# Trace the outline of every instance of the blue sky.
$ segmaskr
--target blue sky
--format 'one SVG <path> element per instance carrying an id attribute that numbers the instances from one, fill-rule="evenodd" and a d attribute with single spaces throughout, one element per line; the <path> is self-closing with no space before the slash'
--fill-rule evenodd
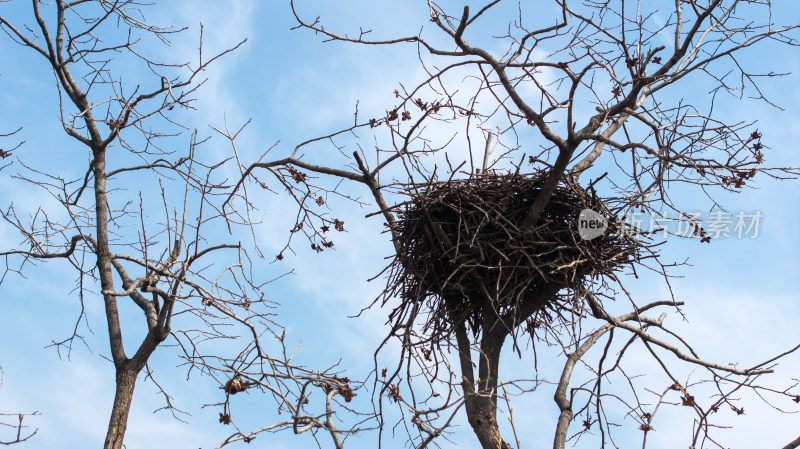
<path id="1" fill-rule="evenodd" d="M 207 54 L 248 38 L 247 44 L 208 70 L 209 80 L 198 93 L 197 109 L 181 118 L 202 135 L 213 135 L 209 125 L 236 128 L 253 119 L 236 144 L 245 160 L 253 160 L 276 142 L 275 157 L 286 155 L 301 141 L 349 126 L 357 100 L 362 117 L 381 116 L 394 104 L 398 82 L 410 85 L 422 77 L 413 45 L 375 48 L 326 43 L 310 32 L 289 30 L 295 24 L 286 2 L 210 1 L 162 2 L 146 14 L 156 22 L 190 27 L 168 49 L 152 48 L 161 58 L 182 61 L 194 58 L 200 22 L 204 24 Z M 739 194 L 716 194 L 730 211 L 760 211 L 764 216 L 758 239 L 720 239 L 703 246 L 695 240 L 670 239 L 663 249 L 664 261 L 689 261 L 691 266 L 677 268 L 672 285 L 677 299 L 686 301 L 687 323 L 675 314 L 669 317 L 704 356 L 719 362 L 749 365 L 794 346 L 800 341 L 800 270 L 800 182 L 758 178 L 756 187 Z M 46 345 L 70 335 L 80 308 L 73 294 L 74 278 L 61 263 L 28 266 L 23 276 L 9 276 L 0 287 L 0 363 L 6 375 L 0 393 L 0 412 L 41 412 L 30 421 L 40 432 L 26 447 L 82 448 L 102 442 L 113 395 L 113 368 L 109 361 L 102 305 L 96 297 L 86 299 L 87 322 L 80 325 L 90 347 L 76 346 L 69 359 Z M 337 215 L 346 222 L 348 232 L 336 240 L 336 250 L 314 255 L 304 244 L 281 264 L 260 264 L 261 276 L 267 280 L 293 269 L 294 273 L 268 286 L 268 295 L 279 303 L 279 321 L 286 326 L 289 340 L 301 345 L 297 357 L 305 364 L 323 366 L 340 362 L 355 379 L 372 369 L 372 352 L 385 331 L 386 310 L 372 310 L 358 318 L 349 318 L 374 299 L 382 288 L 381 280 L 366 282 L 381 270 L 392 250 L 379 217 L 363 218 L 375 208 L 333 202 Z M 0 133 L 23 127 L 19 137 L 27 143 L 15 154 L 23 163 L 72 177 L 82 176 L 87 155 L 60 130 L 53 77 L 39 56 L 1 37 L 0 47 Z M 163 404 L 150 380 L 137 385 L 126 442 L 128 447 L 212 448 L 230 434 L 231 429 L 218 423 L 218 409 L 200 407 L 221 400 L 217 384 L 196 375 L 187 381 L 185 370 L 169 348 L 157 352 L 150 365 L 181 408 L 192 413 L 185 425 L 164 412 L 152 413 Z M 767 64 L 792 75 L 763 85 L 766 94 L 787 110 L 782 112 L 757 101 L 724 99 L 721 116 L 757 121 L 769 148 L 766 158 L 771 165 L 800 166 L 800 56 L 796 49 L 769 46 L 746 53 L 745 64 Z M 426 2 L 343 2 L 302 1 L 298 9 L 308 18 L 318 17 L 338 30 L 354 30 L 360 24 L 375 30 L 376 38 L 412 34 L 428 22 Z M 723 442 L 733 447 L 779 447 L 797 437 L 798 414 L 778 414 L 751 395 L 745 398 L 746 416 L 728 420 L 736 427 L 721 432 Z M 524 425 L 520 434 L 524 448 L 550 447 L 557 410 L 547 385 L 516 404 L 515 418 Z M 265 254 L 280 252 L 295 214 L 287 199 L 266 194 L 259 197 L 265 222 L 255 232 Z M 12 201 L 22 212 L 40 205 L 53 208 L 53 200 L 11 177 L 17 166 L 0 171 L 1 207 Z M 267 397 L 237 396 L 236 411 L 245 411 L 242 428 L 265 426 L 278 418 Z M 650 448 L 668 448 L 675 434 L 684 435 L 691 422 L 676 412 L 668 412 L 658 420 Z M 286 433 L 260 435 L 253 447 L 317 447 L 309 436 Z M 645 301 L 665 298 L 667 288 L 653 276 L 630 282 L 631 293 Z M 794 354 L 782 363 L 767 384 L 785 387 L 800 370 L 800 355 Z M 28 2 L 0 3 L 0 13 L 32 23 Z M 307 159 L 333 164 L 339 161 L 326 144 L 308 147 Z M 501 370 L 523 378 L 532 361 L 507 357 Z M 776 15 L 786 23 L 800 23 L 800 7 L 784 2 Z M 461 447 L 478 447 L 463 419 L 452 439 Z M 702 101 L 708 94 L 701 83 L 691 83 L 679 94 Z M 0 225 L 0 251 L 19 243 L 20 237 Z M 205 145 L 210 157 L 227 155 L 230 147 L 220 138 Z M 705 213 L 711 204 L 695 191 L 680 195 Z M 132 80 L 145 75 L 141 67 L 121 65 L 120 75 Z M 355 439 L 354 447 L 374 447 L 374 433 Z M 659 372 L 642 352 L 641 372 Z M 367 200 L 370 193 L 355 186 L 349 190 Z M 123 309 L 134 320 L 140 319 L 135 308 Z M 352 152 L 356 141 L 337 141 Z M 404 441 L 401 434 L 388 447 L 401 447 Z M 136 182 L 122 185 L 134 195 Z M 781 406 L 797 413 L 797 404 L 789 403 Z M 362 144 L 369 146 L 374 140 L 365 134 Z M 324 448 L 329 444 L 328 435 L 320 435 Z M 447 135 L 446 131 L 433 129 L 433 136 Z M 664 381 L 653 380 L 653 388 L 660 389 Z"/>

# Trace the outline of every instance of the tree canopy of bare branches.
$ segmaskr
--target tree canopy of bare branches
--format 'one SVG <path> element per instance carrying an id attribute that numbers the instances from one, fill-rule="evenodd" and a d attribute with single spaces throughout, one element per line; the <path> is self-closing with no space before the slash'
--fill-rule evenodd
<path id="1" fill-rule="evenodd" d="M 157 49 L 165 49 L 182 29 L 148 21 L 147 6 L 135 1 L 58 1 L 51 3 L 33 0 L 26 17 L 0 15 L 0 28 L 6 38 L 40 58 L 31 72 L 52 74 L 57 90 L 50 103 L 71 143 L 52 151 L 64 151 L 78 176 L 62 175 L 57 156 L 30 166 L 16 156 L 26 148 L 11 140 L 25 134 L 24 122 L 15 135 L 3 134 L 2 164 L 3 176 L 16 169 L 11 179 L 45 195 L 52 202 L 49 206 L 7 201 L 0 213 L 4 225 L 23 239 L 16 247 L 0 249 L 4 265 L 1 280 L 33 271 L 35 265 L 48 261 L 74 273 L 75 287 L 64 286 L 62 294 L 78 297 L 81 312 L 69 338 L 52 342 L 61 354 L 69 355 L 75 344 L 85 343 L 85 311 L 91 301 L 103 301 L 110 362 L 114 365 L 116 391 L 110 409 L 104 448 L 122 448 L 137 379 L 149 377 L 162 392 L 165 407 L 179 420 L 186 415 L 160 385 L 149 362 L 154 352 L 166 344 L 175 348 L 190 373 L 201 373 L 216 381 L 224 398 L 218 405 L 221 424 L 231 424 L 229 396 L 251 389 L 261 389 L 283 399 L 280 408 L 291 411 L 292 418 L 273 425 L 277 428 L 290 428 L 297 432 L 329 430 L 336 441 L 339 437 L 322 400 L 320 413 L 305 412 L 304 392 L 312 383 L 329 389 L 327 407 L 334 393 L 350 390 L 349 381 L 338 378 L 335 366 L 316 370 L 290 365 L 281 327 L 273 321 L 273 304 L 263 292 L 272 279 L 255 278 L 250 257 L 260 253 L 254 241 L 230 236 L 248 233 L 251 217 L 221 206 L 232 191 L 228 171 L 239 172 L 239 163 L 234 140 L 238 130 L 212 129 L 226 148 L 224 158 L 207 149 L 210 138 L 180 123 L 194 108 L 197 90 L 205 83 L 204 71 L 245 42 L 233 43 L 230 48 L 211 55 L 205 52 L 201 26 L 194 57 L 188 62 L 163 61 Z M 19 424 L 1 422 L 18 430 L 15 443 L 31 437 L 19 414 Z M 249 378 L 237 368 L 241 362 L 260 367 L 260 376 Z M 247 202 L 246 190 L 239 190 L 235 198 Z M 128 303 L 137 311 L 127 317 Z M 231 439 L 250 439 L 245 434 Z"/>
<path id="2" fill-rule="evenodd" d="M 547 5 L 507 4 L 501 0 L 456 8 L 433 0 L 424 5 L 431 21 L 413 35 L 376 37 L 382 30 L 340 28 L 292 1 L 298 29 L 310 31 L 326 42 L 378 47 L 415 45 L 423 77 L 402 82 L 384 116 L 356 118 L 353 126 L 324 137 L 347 158 L 339 166 L 317 161 L 303 152 L 320 139 L 302 143 L 287 157 L 259 160 L 242 173 L 236 192 L 265 170 L 275 174 L 300 207 L 293 233 L 302 229 L 314 248 L 323 249 L 329 242 L 325 232 L 339 221 L 316 213 L 312 203 L 327 191 L 312 175 L 362 184 L 372 195 L 377 213 L 383 216 L 396 251 L 388 286 L 372 307 L 391 307 L 387 336 L 376 351 L 373 375 L 373 403 L 382 430 L 392 401 L 411 413 L 400 416 L 413 448 L 440 444 L 462 409 L 482 448 L 518 447 L 515 424 L 503 431 L 497 415 L 503 401 L 510 407 L 508 389 L 521 396 L 532 395 L 540 381 L 538 368 L 525 379 L 504 381 L 499 368 L 502 355 L 510 351 L 536 359 L 537 348 L 560 347 L 561 376 L 553 380 L 558 417 L 552 437 L 554 448 L 565 448 L 571 439 L 596 438 L 600 447 L 615 447 L 616 406 L 636 421 L 645 447 L 656 411 L 677 396 L 696 415 L 688 444 L 692 447 L 716 446 L 714 414 L 723 406 L 743 415 L 734 398 L 745 389 L 769 396 L 768 402 L 797 398 L 796 381 L 779 390 L 760 384 L 781 358 L 798 350 L 796 342 L 787 342 L 786 351 L 747 368 L 732 366 L 701 355 L 664 321 L 668 310 L 681 314 L 683 299 L 670 297 L 645 303 L 629 294 L 622 275 L 595 270 L 590 259 L 544 263 L 528 254 L 527 265 L 519 263 L 518 252 L 579 247 L 576 228 L 569 242 L 534 232 L 559 227 L 552 211 L 564 197 L 553 197 L 567 182 L 576 183 L 601 200 L 613 220 L 622 223 L 634 212 L 661 218 L 673 213 L 699 243 L 709 243 L 712 237 L 674 191 L 695 189 L 710 195 L 739 192 L 753 185 L 755 177 L 796 178 L 798 167 L 769 165 L 767 140 L 752 117 L 731 118 L 715 109 L 719 96 L 752 97 L 777 108 L 761 87 L 782 74 L 744 63 L 742 54 L 767 44 L 798 46 L 798 24 L 780 24 L 769 1 L 680 0 L 673 3 L 551 1 Z M 635 343 L 643 345 L 669 381 L 654 405 L 647 403 L 622 365 Z M 500 186 L 521 175 L 541 181 L 520 217 L 505 203 L 522 201 L 523 194 Z M 669 286 L 669 264 L 660 259 L 656 241 L 645 255 L 635 255 L 631 275 L 642 269 L 656 271 Z M 360 133 L 380 135 L 374 156 L 362 148 L 344 154 L 342 140 Z M 532 269 L 552 273 L 584 263 L 574 282 L 561 283 L 544 274 L 524 277 Z M 712 87 L 703 99 L 687 98 L 680 93 L 694 82 Z M 700 382 L 678 378 L 675 362 L 704 373 Z M 402 348 L 387 368 L 377 362 L 392 340 Z M 627 397 L 606 390 L 606 385 L 621 381 L 631 386 Z M 576 382 L 573 375 L 577 366 L 587 366 L 590 378 Z M 623 297 L 633 310 L 615 313 Z M 664 230 L 635 230 L 640 239 Z M 503 194 L 479 186 L 493 181 Z M 527 347 L 518 337 L 529 335 Z M 510 20 L 497 26 L 504 13 Z"/>
<path id="3" fill-rule="evenodd" d="M 797 378 L 772 380 L 782 361 L 800 352 L 800 341 L 787 340 L 784 350 L 745 367 L 703 352 L 678 329 L 688 299 L 672 294 L 670 281 L 675 265 L 659 253 L 675 239 L 686 236 L 702 248 L 716 238 L 691 211 L 694 197 L 703 196 L 718 209 L 725 207 L 717 198 L 747 190 L 763 179 L 792 180 L 800 168 L 771 162 L 769 140 L 752 115 L 719 110 L 731 97 L 781 108 L 763 86 L 784 76 L 744 55 L 771 46 L 797 47 L 800 24 L 782 24 L 769 0 L 582 1 L 550 0 L 533 4 L 493 0 L 469 7 L 430 0 L 413 3 L 427 18 L 404 36 L 328 23 L 300 1 L 288 0 L 295 35 L 313 35 L 330 48 L 411 49 L 419 56 L 416 67 L 398 67 L 394 100 L 383 113 L 364 116 L 356 103 L 352 124 L 307 137 L 288 149 L 278 142 L 252 160 L 240 145 L 249 124 L 211 126 L 208 134 L 189 125 L 207 69 L 244 45 L 243 40 L 209 56 L 201 26 L 190 62 L 183 62 L 168 49 L 182 29 L 150 20 L 148 6 L 133 0 L 32 1 L 28 17 L 0 15 L 3 37 L 39 58 L 31 71 L 52 74 L 56 89 L 51 104 L 70 143 L 59 149 L 79 171 L 64 175 L 55 162 L 25 163 L 25 120 L 0 135 L 1 174 L 44 195 L 52 206 L 21 204 L 10 198 L 0 211 L 3 227 L 22 241 L 0 249 L 5 266 L 0 281 L 32 274 L 44 261 L 74 273 L 74 285 L 62 290 L 77 298 L 81 310 L 70 336 L 52 343 L 60 355 L 85 342 L 87 304 L 101 302 L 116 386 L 103 447 L 123 448 L 135 388 L 142 378 L 153 379 L 168 412 L 180 420 L 186 416 L 167 389 L 161 387 L 152 354 L 173 351 L 190 375 L 208 377 L 219 389 L 219 424 L 233 429 L 217 448 L 251 442 L 277 432 L 312 435 L 318 447 L 346 448 L 364 433 L 380 447 L 402 444 L 413 448 L 446 447 L 459 424 L 467 423 L 481 448 L 524 448 L 514 407 L 550 392 L 551 433 L 539 437 L 559 449 L 580 443 L 593 447 L 623 447 L 635 438 L 646 448 L 667 409 L 678 408 L 692 417 L 692 427 L 675 439 L 690 448 L 724 447 L 718 437 L 722 414 L 746 415 L 741 396 L 753 395 L 780 413 L 795 413 L 800 394 Z M 374 342 L 370 373 L 357 378 L 327 354 L 302 365 L 278 315 L 262 267 L 298 255 L 301 245 L 318 254 L 334 249 L 334 236 L 347 232 L 342 218 L 326 206 L 333 201 L 368 208 L 367 217 L 380 217 L 394 252 L 371 280 L 387 283 L 379 296 L 362 299 L 365 314 L 379 309 L 386 317 L 384 339 Z M 277 253 L 265 252 L 260 232 L 265 191 L 292 202 L 295 219 Z M 276 413 L 253 428 L 237 401 L 257 395 Z M 673 219 L 689 233 L 641 227 L 628 221 L 634 215 Z M 657 298 L 637 296 L 631 286 L 653 272 L 665 286 Z M 3 415 L 0 424 L 16 431 L 15 444 L 33 436 L 20 415 Z M 604 233 L 592 241 L 579 232 L 587 210 L 591 219 L 604 221 Z M 656 368 L 646 384 L 630 365 Z M 509 359 L 519 359 L 526 367 L 516 373 L 503 371 Z"/>

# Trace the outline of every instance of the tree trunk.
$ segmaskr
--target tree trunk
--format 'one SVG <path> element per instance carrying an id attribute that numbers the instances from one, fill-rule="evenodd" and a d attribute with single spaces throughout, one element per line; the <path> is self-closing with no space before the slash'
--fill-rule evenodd
<path id="1" fill-rule="evenodd" d="M 456 329 L 457 342 L 459 349 L 463 379 L 462 386 L 465 397 L 465 408 L 468 420 L 483 449 L 511 449 L 511 446 L 502 439 L 496 417 L 497 407 L 497 394 L 498 372 L 501 349 L 507 333 L 499 327 L 489 332 L 485 332 L 481 340 L 481 350 L 478 366 L 478 381 L 474 380 L 470 350 L 470 345 L 463 322 L 457 324 Z"/>
<path id="2" fill-rule="evenodd" d="M 138 370 L 129 367 L 125 364 L 117 370 L 116 379 L 116 391 L 104 446 L 105 449 L 122 449 L 124 438 L 127 426 L 127 422 L 133 396 Z"/>
<path id="3" fill-rule="evenodd" d="M 487 333 L 484 327 L 484 334 L 481 340 L 481 349 L 478 373 L 479 374 L 477 394 L 473 395 L 467 400 L 466 407 L 469 421 L 483 449 L 511 449 L 511 446 L 502 439 L 497 421 L 497 400 L 499 372 L 499 363 L 502 349 L 507 333 L 500 323 L 496 322 Z"/>
<path id="4" fill-rule="evenodd" d="M 483 449 L 512 449 L 511 445 L 503 440 L 500 433 L 497 418 L 497 400 L 499 377 L 499 364 L 504 341 L 519 324 L 524 322 L 545 304 L 552 300 L 561 287 L 555 284 L 546 284 L 540 288 L 536 297 L 517 305 L 512 314 L 501 315 L 492 308 L 488 307 L 483 310 L 483 317 L 481 325 L 481 341 L 478 365 L 478 379 L 475 378 L 470 342 L 464 321 L 451 317 L 454 321 L 454 329 L 462 374 L 462 388 L 465 400 L 465 408 L 469 422 Z"/>

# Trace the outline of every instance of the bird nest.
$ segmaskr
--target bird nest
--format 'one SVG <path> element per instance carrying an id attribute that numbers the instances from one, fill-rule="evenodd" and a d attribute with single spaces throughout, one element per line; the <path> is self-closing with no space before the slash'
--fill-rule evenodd
<path id="1" fill-rule="evenodd" d="M 494 175 L 414 186 L 407 191 L 410 198 L 398 215 L 395 231 L 397 251 L 386 292 L 401 299 L 401 304 L 391 312 L 390 320 L 398 324 L 406 320 L 409 313 L 426 315 L 425 330 L 433 333 L 434 339 L 448 335 L 457 323 L 467 323 L 477 335 L 484 322 L 483 317 L 491 309 L 492 316 L 508 316 L 523 308 L 528 312 L 514 319 L 515 326 L 539 309 L 558 306 L 565 296 L 555 294 L 566 289 L 578 292 L 589 277 L 605 275 L 637 259 L 639 244 L 633 235 L 626 232 L 592 189 L 584 189 L 569 180 L 560 183 L 532 229 L 522 229 L 521 224 L 541 190 L 545 178 L 540 175 Z M 587 208 L 605 217 L 608 227 L 602 235 L 588 240 L 581 238 L 578 227 L 579 216 Z"/>

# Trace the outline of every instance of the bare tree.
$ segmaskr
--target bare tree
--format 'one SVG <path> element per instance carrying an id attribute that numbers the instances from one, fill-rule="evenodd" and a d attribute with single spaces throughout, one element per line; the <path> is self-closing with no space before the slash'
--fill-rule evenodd
<path id="1" fill-rule="evenodd" d="M 342 444 L 329 412 L 335 393 L 350 398 L 358 385 L 338 376 L 336 365 L 316 370 L 290 364 L 293 351 L 285 346 L 282 329 L 274 320 L 273 305 L 262 292 L 270 280 L 254 279 L 250 252 L 260 253 L 254 241 L 243 244 L 230 233 L 247 233 L 251 217 L 220 205 L 231 193 L 226 170 L 240 171 L 234 139 L 237 133 L 226 128 L 215 131 L 230 153 L 222 160 L 214 159 L 215 152 L 201 151 L 210 139 L 180 123 L 193 108 L 195 91 L 204 83 L 203 70 L 245 41 L 210 57 L 204 52 L 202 26 L 195 60 L 185 63 L 162 62 L 145 43 L 154 41 L 165 48 L 181 29 L 153 24 L 146 19 L 143 5 L 136 1 L 32 1 L 31 19 L 0 16 L 0 28 L 9 39 L 42 57 L 30 73 L 53 74 L 58 91 L 52 99 L 65 133 L 73 141 L 62 150 L 74 153 L 69 170 L 80 174 L 73 180 L 51 161 L 44 160 L 26 164 L 23 157 L 17 157 L 19 171 L 10 178 L 48 194 L 60 208 L 35 207 L 30 211 L 12 201 L 0 211 L 4 224 L 19 233 L 24 243 L 0 251 L 6 267 L 0 281 L 49 260 L 75 272 L 73 293 L 82 310 L 69 337 L 53 344 L 68 355 L 76 343 L 84 342 L 84 303 L 103 299 L 110 354 L 117 385 L 103 447 L 122 448 L 134 391 L 139 376 L 151 377 L 164 396 L 164 407 L 180 420 L 183 413 L 155 378 L 157 370 L 147 363 L 168 338 L 191 373 L 200 372 L 216 380 L 226 400 L 219 403 L 221 424 L 235 424 L 230 415 L 230 396 L 252 388 L 269 392 L 291 416 L 269 428 L 292 428 L 296 433 L 329 431 L 339 448 Z M 248 379 L 237 367 L 241 360 L 259 367 L 260 376 Z M 5 167 L 25 149 L 17 145 L 0 152 Z M 329 392 L 318 404 L 307 399 L 311 383 Z M 127 318 L 119 305 L 123 300 L 136 305 L 139 312 Z M 28 439 L 20 416 L 16 441 Z M 234 198 L 247 204 L 246 190 L 239 190 Z M 250 440 L 249 436 L 237 432 L 230 440 Z M 130 347 L 134 335 L 145 335 Z M 214 341 L 225 340 L 224 350 Z M 318 412 L 307 411 L 319 405 Z"/>
<path id="2" fill-rule="evenodd" d="M 533 395 L 541 383 L 553 382 L 558 413 L 553 447 L 563 449 L 570 438 L 598 438 L 600 447 L 613 446 L 620 413 L 636 421 L 645 447 L 658 411 L 677 403 L 696 416 L 690 440 L 693 447 L 715 446 L 715 413 L 723 407 L 743 415 L 737 396 L 750 390 L 781 410 L 780 399 L 799 400 L 796 382 L 778 390 L 761 382 L 782 357 L 797 351 L 798 345 L 748 368 L 723 364 L 698 354 L 687 340 L 666 325 L 664 309 L 682 313 L 676 297 L 645 303 L 629 295 L 620 275 L 647 268 L 666 275 L 654 236 L 624 222 L 633 210 L 661 217 L 672 211 L 701 243 L 712 237 L 670 193 L 675 186 L 688 185 L 707 191 L 738 191 L 752 184 L 754 176 L 795 177 L 799 169 L 766 165 L 766 140 L 751 121 L 729 121 L 714 107 L 717 95 L 749 93 L 767 102 L 758 84 L 779 74 L 750 72 L 737 55 L 758 44 L 796 45 L 797 25 L 774 26 L 769 1 L 677 0 L 670 8 L 619 1 L 576 4 L 553 0 L 550 9 L 492 2 L 476 10 L 449 11 L 432 1 L 422 4 L 433 22 L 416 35 L 372 41 L 368 30 L 338 33 L 294 8 L 299 27 L 334 41 L 364 45 L 417 45 L 425 80 L 396 90 L 397 102 L 381 117 L 356 118 L 350 127 L 302 142 L 287 155 L 243 166 L 235 142 L 243 129 L 214 128 L 213 136 L 225 143 L 231 157 L 217 161 L 201 150 L 210 140 L 182 124 L 207 66 L 241 44 L 210 58 L 203 53 L 202 30 L 195 62 L 174 64 L 143 53 L 140 42 L 149 39 L 167 45 L 176 29 L 150 24 L 137 1 L 84 1 L 45 3 L 33 0 L 33 24 L 0 16 L 0 26 L 10 39 L 42 57 L 41 71 L 55 74 L 62 128 L 77 144 L 66 151 L 90 151 L 89 162 L 73 159 L 81 175 L 67 178 L 45 161 L 35 166 L 23 163 L 13 180 L 46 191 L 60 206 L 59 210 L 9 205 L 1 211 L 6 225 L 19 232 L 25 244 L 0 251 L 6 263 L 3 279 L 48 259 L 74 270 L 78 303 L 102 298 L 117 386 L 104 447 L 122 448 L 134 389 L 140 373 L 155 379 L 150 355 L 171 338 L 190 371 L 212 376 L 221 387 L 220 422 L 237 428 L 219 447 L 280 430 L 324 436 L 343 449 L 350 435 L 376 429 L 380 446 L 388 433 L 404 428 L 412 446 L 443 445 L 463 409 L 482 447 L 518 447 L 511 399 Z M 299 366 L 263 292 L 267 281 L 253 277 L 258 246 L 228 235 L 254 235 L 252 188 L 282 190 L 299 205 L 297 220 L 279 260 L 304 236 L 318 253 L 334 246 L 329 233 L 345 231 L 345 222 L 319 210 L 343 179 L 365 186 L 385 222 L 397 254 L 385 272 L 387 287 L 373 305 L 391 309 L 386 339 L 377 343 L 374 371 L 366 380 L 350 379 L 335 363 L 320 369 Z M 238 429 L 231 397 L 244 391 L 261 391 L 273 400 L 283 418 L 253 430 Z M 624 368 L 638 344 L 651 355 L 669 381 L 660 391 L 642 391 Z M 510 351 L 533 358 L 536 369 L 515 380 L 499 372 L 502 356 Z M 599 240 L 583 240 L 577 231 L 579 211 L 590 208 L 608 229 Z M 341 140 L 371 132 L 380 137 L 375 154 L 342 152 Z M 708 101 L 682 101 L 679 88 L 698 78 L 716 83 Z M 346 158 L 338 165 L 308 159 L 304 149 L 329 143 Z M 517 18 L 490 31 L 498 39 L 489 47 L 482 38 L 489 16 L 510 10 Z M 137 63 L 149 76 L 134 80 L 121 78 L 116 63 Z M 562 367 L 559 377 L 543 380 L 537 367 L 540 356 Z M 82 339 L 82 311 L 71 336 L 54 344 L 67 352 Z M 122 338 L 138 326 L 146 337 L 127 352 Z M 130 301 L 141 311 L 124 318 L 117 304 Z M 683 379 L 675 363 L 696 368 L 701 375 Z M 162 390 L 166 409 L 182 417 L 169 392 Z M 627 298 L 632 310 L 616 311 L 612 298 Z M 384 366 L 392 341 L 398 343 L 400 355 Z M 507 406 L 511 427 L 502 427 L 497 411 Z M 437 138 L 436 129 L 456 129 L 455 137 Z M 25 149 L 17 146 L 0 153 L 4 161 Z M 364 391 L 371 391 L 372 407 L 362 408 Z M 226 171 L 242 175 L 230 185 Z M 607 388 L 610 383 L 629 385 L 628 390 Z"/>
<path id="3" fill-rule="evenodd" d="M 781 358 L 798 350 L 797 344 L 746 369 L 700 356 L 686 340 L 666 325 L 664 309 L 680 313 L 683 302 L 673 298 L 644 303 L 629 295 L 620 274 L 648 268 L 662 274 L 668 283 L 668 267 L 661 262 L 653 230 L 642 230 L 624 220 L 634 211 L 665 219 L 669 214 L 702 244 L 713 238 L 670 192 L 687 184 L 705 192 L 737 192 L 751 185 L 754 177 L 795 178 L 799 169 L 766 165 L 766 141 L 752 119 L 730 121 L 715 108 L 718 95 L 753 96 L 772 105 L 760 86 L 781 74 L 751 71 L 738 55 L 767 44 L 797 46 L 798 24 L 776 25 L 769 1 L 677 0 L 673 4 L 617 1 L 553 2 L 509 7 L 499 0 L 453 12 L 431 0 L 426 5 L 432 25 L 421 27 L 420 34 L 373 40 L 371 30 L 339 31 L 292 4 L 298 28 L 312 31 L 327 41 L 376 46 L 415 45 L 426 76 L 421 82 L 395 90 L 397 101 L 382 117 L 355 118 L 352 127 L 300 144 L 289 156 L 250 164 L 235 189 L 241 191 L 266 171 L 296 200 L 300 211 L 286 249 L 297 235 L 305 235 L 316 252 L 332 246 L 328 230 L 343 230 L 344 223 L 315 209 L 325 194 L 337 191 L 316 176 L 364 184 L 386 222 L 397 254 L 388 270 L 386 291 L 372 305 L 391 307 L 387 338 L 377 346 L 372 382 L 380 445 L 392 402 L 400 404 L 400 419 L 414 448 L 441 443 L 462 408 L 482 448 L 515 447 L 515 439 L 503 434 L 497 416 L 499 407 L 510 404 L 510 396 L 532 394 L 541 381 L 538 370 L 519 380 L 499 381 L 502 349 L 534 355 L 552 345 L 560 348 L 561 376 L 552 380 L 559 414 L 553 434 L 553 448 L 565 448 L 568 440 L 596 435 L 600 447 L 613 446 L 618 407 L 639 424 L 644 447 L 658 411 L 676 399 L 696 416 L 690 447 L 716 447 L 714 415 L 722 406 L 743 415 L 735 397 L 752 390 L 780 410 L 783 398 L 800 401 L 796 381 L 779 390 L 760 383 Z M 650 405 L 623 366 L 637 343 L 643 345 L 670 381 Z M 304 156 L 304 148 L 329 142 L 342 155 L 343 139 L 371 130 L 382 136 L 374 154 L 356 150 L 337 167 Z M 579 212 L 590 208 L 608 229 L 599 241 L 579 237 Z M 715 83 L 710 95 L 700 100 L 682 99 L 681 87 L 698 81 Z M 391 367 L 380 366 L 378 357 L 391 339 L 403 348 Z M 675 363 L 697 368 L 702 380 L 679 379 Z M 615 314 L 612 299 L 626 297 L 633 310 Z M 498 27 L 485 23 L 509 11 L 516 17 Z M 574 371 L 585 366 L 590 380 L 573 382 Z M 621 380 L 630 390 L 607 392 L 606 385 Z M 442 140 L 430 130 L 462 128 Z M 250 377 L 259 377 L 259 366 L 242 363 Z M 225 207 L 241 204 L 232 194 Z M 495 38 L 490 47 L 485 44 L 488 32 Z"/>

